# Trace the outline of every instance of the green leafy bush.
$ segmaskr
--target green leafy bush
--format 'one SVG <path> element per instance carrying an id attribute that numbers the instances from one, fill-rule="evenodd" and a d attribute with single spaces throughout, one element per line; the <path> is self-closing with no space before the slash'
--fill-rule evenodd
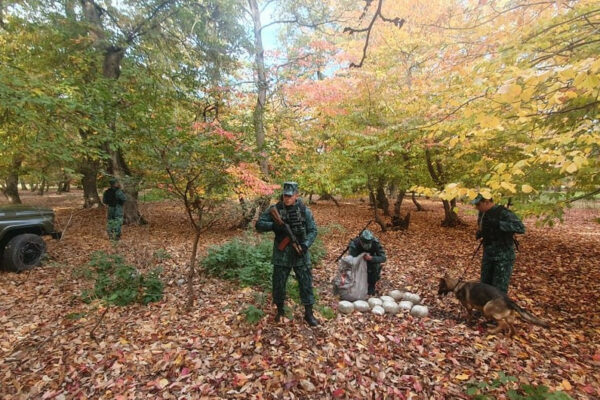
<path id="1" fill-rule="evenodd" d="M 245 316 L 247 322 L 251 324 L 255 324 L 259 322 L 264 316 L 266 314 L 262 310 L 258 308 L 253 305 L 249 305 L 249 306 L 242 311 L 242 312 Z"/>
<path id="2" fill-rule="evenodd" d="M 273 246 L 273 234 L 257 235 L 249 231 L 243 235 L 220 245 L 211 247 L 201 263 L 202 266 L 207 273 L 218 278 L 234 281 L 245 287 L 253 287 L 269 293 L 272 289 L 271 283 L 273 268 L 271 261 Z M 251 305 L 243 309 L 242 313 L 246 316 L 246 321 L 253 324 L 259 321 L 264 315 L 263 309 L 267 297 L 264 293 L 260 293 L 260 298 L 255 298 L 256 305 Z M 311 248 L 311 261 L 313 266 L 319 263 L 326 255 L 326 250 L 321 240 L 317 237 Z M 287 297 L 297 304 L 301 304 L 298 283 L 294 277 L 290 277 L 287 284 Z M 316 306 L 316 310 L 327 319 L 333 318 L 335 314 L 330 307 Z M 293 318 L 293 311 L 286 306 L 285 311 L 288 318 Z M 315 300 L 318 304 L 318 295 L 315 290 Z"/>
<path id="3" fill-rule="evenodd" d="M 272 242 L 268 239 L 260 239 L 247 232 L 244 236 L 237 238 L 218 246 L 211 247 L 208 251 L 207 256 L 203 259 L 201 263 L 206 272 L 212 275 L 223 279 L 237 281 L 243 286 L 254 286 L 266 289 L 270 288 L 270 283 L 272 272 L 271 257 L 272 249 Z"/>
<path id="4" fill-rule="evenodd" d="M 467 387 L 466 394 L 470 396 L 474 400 L 494 400 L 497 396 L 490 394 L 499 389 L 506 390 L 507 397 L 511 400 L 573 400 L 569 395 L 561 391 L 555 392 L 551 392 L 547 387 L 542 385 L 538 386 L 534 385 L 521 385 L 514 389 L 508 389 L 509 386 L 515 387 L 516 378 L 512 376 L 508 376 L 500 372 L 497 378 L 490 383 L 484 382 L 469 383 Z"/>
<path id="5" fill-rule="evenodd" d="M 162 300 L 164 285 L 160 277 L 160 269 L 158 268 L 144 275 L 131 265 L 126 264 L 124 259 L 119 254 L 109 254 L 99 251 L 92 254 L 92 258 L 88 265 L 91 269 L 92 273 L 92 279 L 96 279 L 92 290 L 85 290 L 82 296 L 84 301 L 88 302 L 94 299 L 102 299 L 108 303 L 120 306 L 124 306 L 136 302 L 146 304 Z"/>
<path id="6" fill-rule="evenodd" d="M 271 286 L 272 268 L 271 260 L 273 248 L 273 234 L 258 236 L 249 231 L 242 236 L 220 245 L 211 247 L 206 256 L 201 262 L 202 266 L 208 274 L 224 279 L 236 281 L 245 287 L 257 287 L 269 291 Z M 321 240 L 317 238 L 311 247 L 311 261 L 314 265 L 320 262 L 327 252 Z"/>

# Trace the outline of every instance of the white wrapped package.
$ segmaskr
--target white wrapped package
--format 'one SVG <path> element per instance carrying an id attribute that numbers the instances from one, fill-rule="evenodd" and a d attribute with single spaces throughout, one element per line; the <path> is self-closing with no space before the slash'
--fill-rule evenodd
<path id="1" fill-rule="evenodd" d="M 399 306 L 396 302 L 386 301 L 385 301 L 382 306 L 387 314 L 396 314 L 400 311 L 400 307 Z"/>
<path id="2" fill-rule="evenodd" d="M 338 311 L 344 314 L 351 314 L 354 310 L 355 307 L 354 304 L 348 301 L 340 301 L 338 304 Z"/>
<path id="3" fill-rule="evenodd" d="M 413 305 L 413 303 L 409 301 L 404 300 L 399 303 L 399 308 L 403 310 L 407 310 L 408 311 L 412 309 Z"/>
<path id="4" fill-rule="evenodd" d="M 420 304 L 418 303 L 422 300 L 421 299 L 419 295 L 414 293 L 406 292 L 403 296 L 403 300 L 412 302 L 414 304 Z"/>
<path id="5" fill-rule="evenodd" d="M 385 303 L 386 301 L 391 302 L 395 302 L 395 299 L 393 297 L 389 296 L 381 296 L 380 299 Z"/>
<path id="6" fill-rule="evenodd" d="M 411 309 L 410 314 L 416 317 L 426 317 L 428 314 L 428 307 L 426 306 L 420 305 L 416 305 Z"/>
<path id="7" fill-rule="evenodd" d="M 372 297 L 368 299 L 368 303 L 372 309 L 375 306 L 382 306 L 383 302 L 381 299 Z"/>
<path id="8" fill-rule="evenodd" d="M 389 292 L 389 296 L 392 297 L 395 301 L 399 301 L 402 300 L 402 299 L 404 292 L 400 290 L 393 290 Z"/>
<path id="9" fill-rule="evenodd" d="M 383 307 L 379 305 L 375 305 L 372 309 L 371 311 L 373 314 L 380 315 L 384 315 L 385 313 L 385 311 Z"/>
<path id="10" fill-rule="evenodd" d="M 354 309 L 357 311 L 362 312 L 366 312 L 370 310 L 370 306 L 369 305 L 366 301 L 362 300 L 358 300 L 353 303 L 354 305 Z"/>

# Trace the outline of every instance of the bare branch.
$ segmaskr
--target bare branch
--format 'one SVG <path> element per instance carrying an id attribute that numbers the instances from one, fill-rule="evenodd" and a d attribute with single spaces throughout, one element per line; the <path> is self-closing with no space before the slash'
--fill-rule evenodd
<path id="1" fill-rule="evenodd" d="M 352 34 L 356 33 L 367 32 L 362 54 L 362 58 L 358 64 L 354 63 L 350 63 L 350 68 L 361 68 L 367 56 L 367 51 L 372 30 L 375 23 L 378 18 L 385 22 L 392 23 L 398 28 L 401 28 L 405 22 L 405 20 L 398 17 L 392 19 L 384 17 L 381 10 L 382 10 L 383 0 L 378 0 L 377 8 L 370 22 L 366 28 L 359 28 L 345 27 L 342 32 Z M 359 19 L 359 22 L 364 17 L 373 0 L 365 0 L 366 4 L 362 14 Z"/>
<path id="2" fill-rule="evenodd" d="M 471 30 L 482 26 L 494 21 L 496 19 L 502 15 L 510 12 L 520 8 L 524 8 L 531 7 L 539 5 L 547 5 L 552 6 L 555 4 L 555 0 L 551 0 L 547 1 L 543 1 L 535 3 L 522 3 L 508 8 L 500 11 L 494 10 L 495 15 L 484 20 L 480 22 L 470 26 L 462 27 L 444 26 L 436 24 L 422 24 L 421 26 L 429 27 L 433 27 L 441 29 L 450 30 Z"/>

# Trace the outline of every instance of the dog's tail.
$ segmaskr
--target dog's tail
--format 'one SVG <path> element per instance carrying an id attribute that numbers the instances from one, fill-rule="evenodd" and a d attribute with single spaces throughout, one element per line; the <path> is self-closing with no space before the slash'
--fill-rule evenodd
<path id="1" fill-rule="evenodd" d="M 524 320 L 533 324 L 547 328 L 550 325 L 546 322 L 536 317 L 532 314 L 518 305 L 514 301 L 510 300 L 508 301 L 509 308 L 517 312 Z"/>

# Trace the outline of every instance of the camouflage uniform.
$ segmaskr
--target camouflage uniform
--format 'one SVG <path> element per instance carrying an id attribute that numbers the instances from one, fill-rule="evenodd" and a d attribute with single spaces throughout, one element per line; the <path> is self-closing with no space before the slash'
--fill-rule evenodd
<path id="1" fill-rule="evenodd" d="M 317 235 L 317 228 L 311 211 L 298 198 L 294 205 L 288 207 L 281 201 L 267 209 L 259 218 L 255 226 L 257 231 L 262 232 L 274 231 L 275 235 L 272 258 L 273 268 L 272 282 L 273 290 L 273 300 L 278 308 L 278 316 L 283 315 L 283 310 L 286 294 L 286 284 L 292 268 L 298 281 L 301 300 L 306 309 L 305 317 L 314 320 L 312 313 L 312 306 L 315 301 L 313 292 L 310 254 L 308 250 L 313 243 Z M 303 249 L 303 254 L 298 254 L 290 243 L 282 250 L 278 249 L 279 243 L 287 237 L 287 233 L 275 223 L 270 212 L 272 207 L 276 207 L 283 221 L 289 225 Z M 284 186 L 284 195 L 286 188 L 291 184 L 297 192 L 297 184 L 288 182 Z"/>
<path id="2" fill-rule="evenodd" d="M 515 245 L 513 237 L 515 233 L 524 234 L 525 228 L 523 224 L 515 214 L 503 206 L 495 205 L 485 213 L 480 212 L 478 216 L 478 231 L 476 237 L 482 239 L 483 249 L 483 255 L 481 269 L 481 282 L 492 285 L 506 293 L 507 293 L 515 259 Z"/>
<path id="3" fill-rule="evenodd" d="M 349 245 L 349 254 L 354 257 L 358 256 L 362 253 L 367 253 L 372 256 L 371 260 L 367 262 L 368 294 L 374 296 L 376 283 L 380 280 L 381 272 L 381 264 L 387 261 L 386 253 L 384 249 L 377 238 L 369 231 L 365 230 L 357 237 L 352 240 Z"/>
<path id="4" fill-rule="evenodd" d="M 123 222 L 123 205 L 126 200 L 126 195 L 121 189 L 115 186 L 117 182 L 111 179 L 111 187 L 103 193 L 103 203 L 108 206 L 107 217 L 107 229 L 108 235 L 111 240 L 119 240 L 121 236 L 121 230 Z"/>

